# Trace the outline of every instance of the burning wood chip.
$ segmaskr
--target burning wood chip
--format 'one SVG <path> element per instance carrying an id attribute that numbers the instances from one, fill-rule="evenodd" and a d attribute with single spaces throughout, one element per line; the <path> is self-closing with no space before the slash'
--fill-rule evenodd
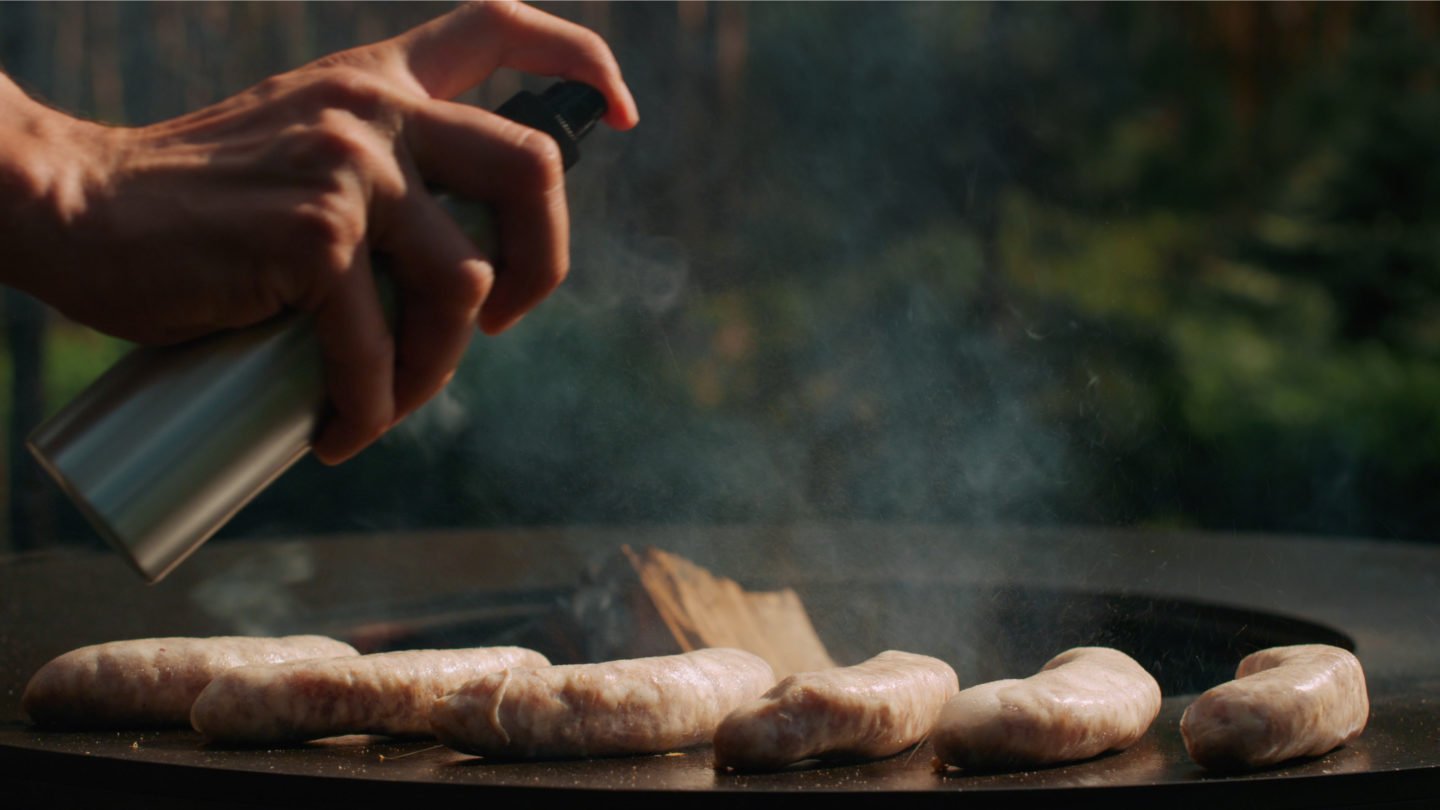
<path id="1" fill-rule="evenodd" d="M 585 659 L 602 660 L 676 654 L 712 647 L 727 647 L 745 650 L 763 658 L 781 679 L 797 672 L 831 668 L 836 666 L 814 629 L 799 596 L 790 588 L 771 592 L 753 592 L 682 557 L 651 547 L 637 551 L 625 545 L 603 568 L 592 584 L 577 594 L 574 604 Z"/>

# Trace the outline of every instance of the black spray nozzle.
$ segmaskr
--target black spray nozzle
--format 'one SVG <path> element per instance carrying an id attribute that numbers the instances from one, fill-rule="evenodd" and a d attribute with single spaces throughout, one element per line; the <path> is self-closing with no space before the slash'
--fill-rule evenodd
<path id="1" fill-rule="evenodd" d="M 554 84 L 539 95 L 524 90 L 510 98 L 497 110 L 496 114 L 551 135 L 560 147 L 565 168 L 569 169 L 579 158 L 578 143 L 594 126 L 607 110 L 607 104 L 603 96 L 590 85 L 574 81 L 562 81 Z"/>

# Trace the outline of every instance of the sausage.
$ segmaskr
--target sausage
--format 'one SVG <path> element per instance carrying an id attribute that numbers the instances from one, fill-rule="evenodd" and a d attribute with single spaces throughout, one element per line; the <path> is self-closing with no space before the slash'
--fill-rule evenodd
<path id="1" fill-rule="evenodd" d="M 1155 679 L 1128 655 L 1110 648 L 1086 647 L 1067 650 L 1049 661 L 1037 674 L 1023 680 L 1001 680 L 966 689 L 946 704 L 931 736 L 940 763 L 978 770 L 1007 770 L 1048 765 L 1093 757 L 1107 751 L 1124 749 L 1138 740 L 1155 720 L 1161 706 L 1161 691 Z"/>
<path id="2" fill-rule="evenodd" d="M 358 655 L 352 646 L 323 636 L 306 635 L 277 638 L 235 637 L 190 638 L 178 637 L 117 641 L 79 648 L 53 659 L 35 673 L 22 696 L 22 710 L 36 725 L 54 728 L 126 728 L 187 726 L 193 701 L 214 677 L 234 667 L 299 659 Z"/>
<path id="3" fill-rule="evenodd" d="M 356 657 L 237 668 L 219 676 L 197 697 L 190 715 L 191 725 L 211 742 L 232 745 L 283 744 L 342 734 L 369 733 L 396 736 L 429 736 L 429 710 L 437 698 L 484 674 L 513 667 L 546 667 L 550 662 L 540 653 L 515 646 L 453 650 L 420 650 L 374 654 Z"/>
<path id="4" fill-rule="evenodd" d="M 1330 645 L 1314 644 L 1276 647 L 1256 652 L 1241 660 L 1234 680 L 1207 690 L 1186 709 L 1179 727 L 1190 757 L 1201 766 L 1216 770 L 1237 770 L 1264 767 L 1298 757 L 1323 755 L 1360 735 L 1368 720 L 1369 702 L 1363 669 L 1358 659 L 1348 651 Z"/>
<path id="5" fill-rule="evenodd" d="M 714 739 L 715 767 L 742 770 L 774 770 L 810 758 L 857 760 L 887 757 L 918 743 L 931 730 L 943 705 L 959 691 L 958 678 L 949 664 L 931 657 L 898 651 L 886 651 L 856 666 L 827 669 L 790 675 L 759 698 L 731 712 L 718 727 Z"/>
<path id="6" fill-rule="evenodd" d="M 710 741 L 719 722 L 735 708 L 759 696 L 774 684 L 774 673 L 763 659 L 742 650 L 717 648 L 676 655 L 534 669 L 514 669 L 488 675 L 437 701 L 430 717 L 435 735 L 447 746 L 469 753 L 510 758 L 565 758 L 666 752 Z"/>

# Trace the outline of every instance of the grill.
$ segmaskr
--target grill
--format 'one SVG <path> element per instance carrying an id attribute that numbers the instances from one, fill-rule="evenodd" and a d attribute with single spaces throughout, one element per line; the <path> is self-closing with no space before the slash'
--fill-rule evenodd
<path id="1" fill-rule="evenodd" d="M 1432 806 L 1440 799 L 1440 661 L 1432 603 L 1440 587 L 1440 550 L 1369 542 L 1178 533 L 1073 532 L 850 525 L 758 529 L 679 527 L 643 529 L 439 533 L 216 544 L 160 586 L 143 587 L 111 556 L 42 556 L 14 559 L 0 569 L 7 629 L 0 671 L 7 697 L 0 734 L 0 764 L 13 792 L 51 801 L 58 795 L 115 806 L 273 806 L 434 800 L 493 801 L 602 797 L 640 805 L 829 802 L 840 798 L 981 807 L 1214 806 L 1216 802 L 1265 807 Z M 586 564 L 623 544 L 649 543 L 674 550 L 751 587 L 794 586 L 835 658 L 848 664 L 891 646 L 939 656 L 954 664 L 963 684 L 1030 673 L 1061 648 L 1094 642 L 1124 648 L 1155 674 L 1167 696 L 1160 717 L 1141 743 L 1122 753 L 1057 768 L 1004 774 L 939 776 L 930 771 L 928 745 L 877 763 L 799 768 L 769 776 L 715 774 L 706 748 L 665 756 L 545 763 L 496 762 L 469 757 L 420 741 L 342 738 L 290 749 L 239 751 L 206 748 L 192 732 L 45 733 L 29 730 L 15 716 L 23 682 L 41 662 L 68 648 L 105 639 L 147 635 L 246 632 L 330 632 L 374 649 L 521 641 L 545 648 L 545 632 Z M 1185 757 L 1178 720 L 1195 693 L 1230 677 L 1239 658 L 1260 646 L 1319 641 L 1354 648 L 1366 665 L 1373 705 L 1371 722 L 1361 739 L 1322 758 L 1242 776 L 1209 776 Z"/>

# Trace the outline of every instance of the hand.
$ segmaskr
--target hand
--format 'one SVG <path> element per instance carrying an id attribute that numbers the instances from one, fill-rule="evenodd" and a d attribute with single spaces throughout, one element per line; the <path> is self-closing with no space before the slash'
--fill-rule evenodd
<path id="1" fill-rule="evenodd" d="M 0 205 L 8 194 L 11 225 L 0 225 L 21 266 L 0 273 L 69 316 L 104 332 L 144 343 L 167 343 L 263 321 L 290 307 L 312 312 L 324 356 L 331 414 L 313 448 L 326 464 L 348 459 L 440 390 L 452 378 L 476 323 L 490 335 L 506 330 L 551 292 L 568 272 L 568 219 L 560 154 L 551 138 L 480 109 L 447 101 L 503 66 L 587 82 L 606 95 L 609 126 L 628 130 L 639 118 L 611 51 L 595 33 L 532 8 L 513 3 L 476 3 L 387 41 L 331 55 L 193 114 L 139 129 L 109 128 L 72 119 L 15 96 L 14 86 L 0 80 L 0 110 L 15 110 L 19 127 L 0 136 Z M 483 256 L 425 190 L 426 182 L 493 206 L 500 253 Z M 395 335 L 387 328 L 371 271 L 370 251 L 389 255 L 400 302 Z M 15 205 L 18 188 L 29 203 Z"/>

